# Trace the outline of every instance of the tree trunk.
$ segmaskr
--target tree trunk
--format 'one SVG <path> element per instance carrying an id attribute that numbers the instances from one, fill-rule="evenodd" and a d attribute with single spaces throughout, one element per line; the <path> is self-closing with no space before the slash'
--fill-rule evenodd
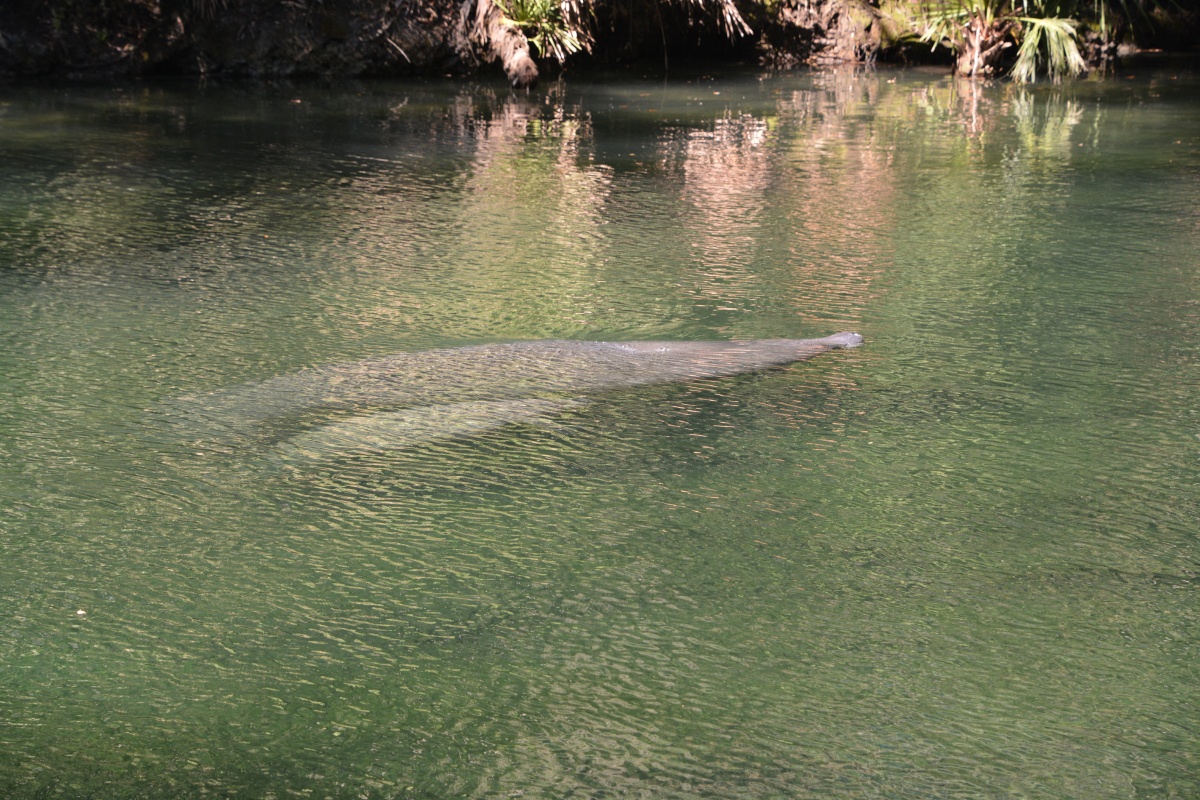
<path id="1" fill-rule="evenodd" d="M 1006 51 L 1013 44 L 1007 39 L 1013 23 L 1008 20 L 989 22 L 978 14 L 973 14 L 963 27 L 963 42 L 957 57 L 955 71 L 958 75 L 975 78 L 991 77 L 997 73 Z"/>

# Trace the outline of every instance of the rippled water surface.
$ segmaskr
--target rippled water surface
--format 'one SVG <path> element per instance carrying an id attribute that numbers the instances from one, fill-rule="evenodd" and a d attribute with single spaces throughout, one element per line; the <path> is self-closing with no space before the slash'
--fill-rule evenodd
<path id="1" fill-rule="evenodd" d="M 527 96 L 471 85 L 8 87 L 0 91 L 0 792 L 3 797 L 668 798 L 1194 798 L 1200 796 L 1200 78 L 1191 69 L 1164 64 L 1065 87 L 972 86 L 922 72 L 560 84 Z M 258 422 L 309 390 L 303 370 L 403 353 L 521 340 L 696 340 L 819 336 L 861 330 L 867 344 L 768 372 L 659 385 L 627 386 L 490 404 L 488 370 L 460 360 L 408 359 L 450 392 L 434 409 L 361 403 Z M 527 363 L 510 378 L 538 383 L 546 365 Z M 345 427 L 376 438 L 346 445 Z"/>

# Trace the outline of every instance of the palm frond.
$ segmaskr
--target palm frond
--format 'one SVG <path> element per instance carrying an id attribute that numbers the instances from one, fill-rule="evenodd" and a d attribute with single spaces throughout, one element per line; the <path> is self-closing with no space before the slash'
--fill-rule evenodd
<path id="1" fill-rule="evenodd" d="M 940 44 L 955 50 L 961 43 L 961 28 L 971 14 L 969 7 L 961 3 L 941 3 L 936 5 L 921 5 L 913 21 L 913 27 L 918 30 L 920 41 L 930 43 L 935 50 Z"/>
<path id="2" fill-rule="evenodd" d="M 581 22 L 578 6 L 569 0 L 492 0 L 502 13 L 505 24 L 523 30 L 531 43 L 541 56 L 554 56 L 561 64 L 571 54 L 587 48 L 590 43 L 585 27 Z"/>
<path id="3" fill-rule="evenodd" d="M 912 25 L 919 33 L 919 40 L 931 43 L 935 50 L 939 44 L 956 51 L 962 46 L 964 37 L 963 31 L 973 17 L 978 17 L 990 26 L 1005 7 L 1005 0 L 934 0 L 919 3 L 912 18 Z"/>
<path id="4" fill-rule="evenodd" d="M 685 0 L 685 5 L 690 4 L 706 14 L 714 15 L 717 19 L 719 25 L 731 41 L 754 32 L 738 10 L 733 0 Z"/>
<path id="5" fill-rule="evenodd" d="M 1020 17 L 1020 21 L 1025 29 L 1017 55 L 1017 59 L 1011 73 L 1014 80 L 1022 83 L 1031 82 L 1036 78 L 1039 64 L 1044 60 L 1048 76 L 1057 81 L 1082 74 L 1087 70 L 1086 63 L 1080 51 L 1074 20 L 1059 18 Z"/>

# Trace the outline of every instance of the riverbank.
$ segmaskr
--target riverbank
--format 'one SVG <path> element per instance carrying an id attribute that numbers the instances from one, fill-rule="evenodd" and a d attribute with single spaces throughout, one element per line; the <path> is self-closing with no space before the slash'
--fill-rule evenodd
<path id="1" fill-rule="evenodd" d="M 917 41 L 911 9 L 874 0 L 786 0 L 736 3 L 732 0 L 690 0 L 677 4 L 586 4 L 578 0 L 536 7 L 536 0 L 419 0 L 350 0 L 336 4 L 301 0 L 114 0 L 104 3 L 53 0 L 0 12 L 0 81 L 35 77 L 104 79 L 163 75 L 249 77 L 400 77 L 504 74 L 515 87 L 527 87 L 563 71 L 622 68 L 641 63 L 666 63 L 702 59 L 707 64 L 753 64 L 773 69 L 824 68 L 881 61 L 944 63 L 949 70 L 963 48 L 947 38 L 937 47 Z M 1130 52 L 1140 47 L 1195 48 L 1199 40 L 1196 12 L 1181 5 L 1143 31 L 1131 22 L 1123 34 L 1110 22 L 1109 37 L 1101 42 L 1094 31 L 1079 28 L 1079 49 L 1092 67 L 1115 57 L 1119 35 Z M 1003 74 L 1005 65 L 989 66 L 976 77 Z"/>

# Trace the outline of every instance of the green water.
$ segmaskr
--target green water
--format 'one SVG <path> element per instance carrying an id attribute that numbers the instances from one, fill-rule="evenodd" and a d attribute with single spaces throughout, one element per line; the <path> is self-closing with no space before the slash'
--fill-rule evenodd
<path id="1" fill-rule="evenodd" d="M 957 85 L 936 72 L 555 84 L 530 96 L 453 83 L 250 86 L 7 87 L 0 92 L 0 797 L 493 798 L 1200 798 L 1200 74 L 1168 63 L 1064 88 Z M 280 467 L 272 448 L 199 448 L 162 420 L 174 399 L 388 353 L 520 339 L 720 339 L 820 335 L 861 330 L 867 345 L 764 374 L 599 393 L 548 418 L 377 452 Z"/>

